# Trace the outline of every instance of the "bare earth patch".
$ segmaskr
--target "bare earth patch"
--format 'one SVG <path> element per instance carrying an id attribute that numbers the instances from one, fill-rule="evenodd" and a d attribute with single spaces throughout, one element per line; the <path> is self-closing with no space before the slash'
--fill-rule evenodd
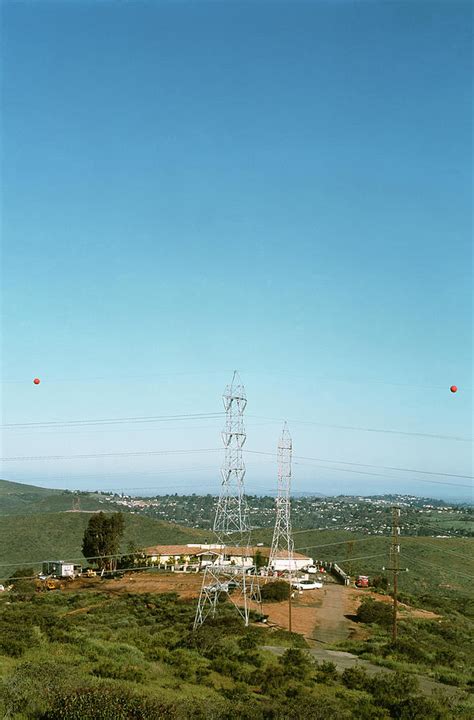
<path id="1" fill-rule="evenodd" d="M 369 596 L 376 600 L 390 604 L 393 600 L 386 595 L 328 582 L 322 589 L 295 592 L 292 602 L 292 630 L 304 636 L 307 640 L 322 643 L 337 643 L 347 639 L 362 640 L 368 638 L 368 631 L 352 620 L 362 599 Z M 82 590 L 89 589 L 112 594 L 125 593 L 162 593 L 175 592 L 183 599 L 198 598 L 202 582 L 202 573 L 192 573 L 136 572 L 125 574 L 123 578 L 112 580 L 104 580 L 98 577 L 78 579 L 68 584 L 67 591 Z M 268 616 L 269 625 L 275 625 L 284 629 L 289 629 L 288 602 L 264 603 L 260 611 Z M 407 614 L 412 617 L 424 619 L 437 619 L 439 616 L 429 611 L 412 608 L 400 602 L 399 607 L 400 618 Z M 253 609 L 260 610 L 256 604 Z"/>

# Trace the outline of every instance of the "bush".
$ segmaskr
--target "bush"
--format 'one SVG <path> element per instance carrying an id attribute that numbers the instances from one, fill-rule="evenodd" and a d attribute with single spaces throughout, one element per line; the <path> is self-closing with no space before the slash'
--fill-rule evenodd
<path id="1" fill-rule="evenodd" d="M 372 587 L 378 590 L 386 591 L 388 588 L 388 580 L 386 576 L 381 575 L 377 575 L 372 578 L 371 584 L 370 582 L 371 586 Z"/>
<path id="2" fill-rule="evenodd" d="M 357 621 L 370 624 L 375 623 L 383 627 L 389 627 L 392 621 L 392 607 L 386 603 L 374 601 L 372 598 L 365 598 L 360 605 L 356 613 Z"/>
<path id="3" fill-rule="evenodd" d="M 288 677 L 302 680 L 308 677 L 314 665 L 310 657 L 299 648 L 288 648 L 285 652 L 278 660 L 283 668 L 286 677 Z"/>
<path id="4" fill-rule="evenodd" d="M 355 690 L 366 690 L 369 685 L 370 679 L 365 670 L 361 667 L 353 666 L 355 667 L 348 668 L 344 670 L 341 677 L 343 683 L 348 689 Z"/>
<path id="5" fill-rule="evenodd" d="M 146 674 L 141 666 L 128 663 L 120 662 L 110 659 L 97 662 L 93 667 L 91 672 L 95 676 L 105 678 L 110 678 L 120 680 L 125 680 L 138 683 L 144 683 L 146 679 Z"/>
<path id="6" fill-rule="evenodd" d="M 279 602 L 289 599 L 290 587 L 288 583 L 284 581 L 279 580 L 265 584 L 261 588 L 261 595 L 262 601 L 271 602 Z"/>
<path id="7" fill-rule="evenodd" d="M 405 702 L 410 695 L 414 694 L 418 687 L 418 680 L 413 676 L 398 672 L 375 675 L 370 681 L 369 690 L 373 696 L 376 703 L 389 709 L 393 716 L 393 708 L 397 707 L 399 703 Z M 394 717 L 399 717 L 395 714 Z"/>
<path id="8" fill-rule="evenodd" d="M 40 716 L 41 720 L 173 720 L 176 716 L 172 706 L 160 702 L 154 698 L 146 698 L 117 686 L 87 686 L 70 693 L 61 693 L 56 696 L 51 710 Z"/>
<path id="9" fill-rule="evenodd" d="M 13 585 L 12 592 L 16 593 L 19 595 L 23 595 L 27 596 L 35 592 L 36 587 L 34 577 L 37 575 L 32 567 L 25 568 L 20 568 L 13 573 L 8 580 L 7 583 Z"/>
<path id="10" fill-rule="evenodd" d="M 430 663 L 431 659 L 429 654 L 424 650 L 419 642 L 405 637 L 401 637 L 397 639 L 394 648 L 397 655 L 401 655 L 410 662 L 417 663 Z"/>
<path id="11" fill-rule="evenodd" d="M 317 683 L 318 682 L 326 684 L 331 684 L 338 679 L 338 674 L 336 666 L 333 662 L 329 661 L 322 661 L 318 666 L 318 667 L 315 679 Z"/>
<path id="12" fill-rule="evenodd" d="M 70 665 L 49 660 L 42 660 L 34 662 L 25 662 L 18 665 L 14 673 L 3 682 L 2 689 L 2 694 L 6 712 L 5 717 L 17 716 L 26 717 L 41 717 L 41 714 L 49 709 L 55 692 L 60 688 L 72 689 L 76 681 L 75 668 Z"/>

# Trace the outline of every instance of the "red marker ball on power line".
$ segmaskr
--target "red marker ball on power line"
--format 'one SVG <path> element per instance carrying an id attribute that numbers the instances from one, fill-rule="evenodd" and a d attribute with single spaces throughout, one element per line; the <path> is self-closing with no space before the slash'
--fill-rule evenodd
<path id="1" fill-rule="evenodd" d="M 452 385 L 450 388 L 450 390 L 452 393 L 456 393 L 458 389 L 456 385 Z"/>
<path id="2" fill-rule="evenodd" d="M 40 383 L 40 379 L 38 378 L 34 378 L 33 382 L 35 385 L 39 385 Z"/>

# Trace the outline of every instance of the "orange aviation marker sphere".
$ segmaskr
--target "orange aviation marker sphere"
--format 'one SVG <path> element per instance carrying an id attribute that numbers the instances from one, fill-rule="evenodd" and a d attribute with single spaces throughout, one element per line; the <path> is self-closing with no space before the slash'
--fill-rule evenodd
<path id="1" fill-rule="evenodd" d="M 38 378 L 34 378 L 33 382 L 35 385 L 39 385 L 40 383 L 40 379 Z"/>
<path id="2" fill-rule="evenodd" d="M 458 389 L 456 385 L 452 385 L 450 388 L 450 390 L 452 393 L 456 393 Z"/>

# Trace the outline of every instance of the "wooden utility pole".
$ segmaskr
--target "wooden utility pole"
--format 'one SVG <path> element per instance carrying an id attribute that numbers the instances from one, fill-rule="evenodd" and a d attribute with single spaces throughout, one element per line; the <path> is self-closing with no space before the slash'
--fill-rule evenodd
<path id="1" fill-rule="evenodd" d="M 291 634 L 292 630 L 292 593 L 291 576 L 291 572 L 290 575 L 290 589 L 289 596 L 288 601 L 289 599 L 288 606 L 288 611 L 289 631 Z"/>
<path id="2" fill-rule="evenodd" d="M 394 506 L 392 509 L 392 528 L 391 555 L 391 560 L 392 568 L 387 568 L 393 572 L 393 605 L 392 628 L 392 643 L 395 643 L 397 639 L 397 617 L 398 595 L 398 575 L 400 571 L 400 528 L 399 524 L 400 516 L 400 507 Z"/>

